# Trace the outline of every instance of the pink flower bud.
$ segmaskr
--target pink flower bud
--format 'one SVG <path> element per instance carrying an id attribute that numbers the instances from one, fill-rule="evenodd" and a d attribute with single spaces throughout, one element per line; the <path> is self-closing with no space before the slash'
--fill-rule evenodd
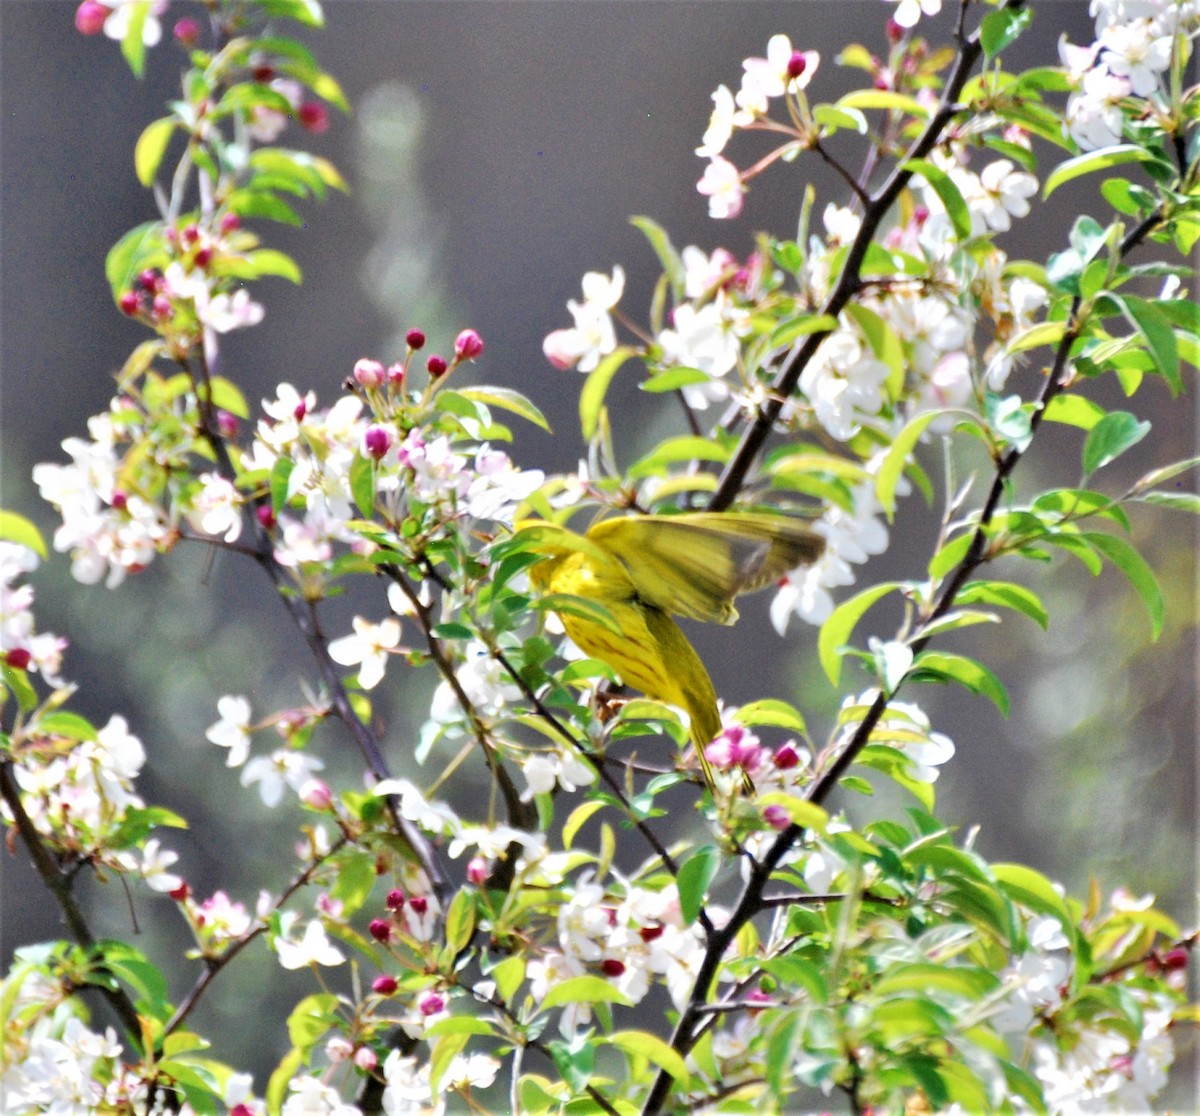
<path id="1" fill-rule="evenodd" d="M 648 943 L 658 939 L 664 932 L 664 927 L 659 924 L 654 926 L 645 926 L 639 929 L 638 934 L 644 942 Z"/>
<path id="2" fill-rule="evenodd" d="M 468 864 L 466 871 L 467 880 L 478 887 L 486 882 L 490 874 L 487 860 L 476 855 Z"/>
<path id="3" fill-rule="evenodd" d="M 222 215 L 219 227 L 222 235 L 235 231 L 239 228 L 241 223 L 239 215 L 233 212 L 227 212 Z"/>
<path id="4" fill-rule="evenodd" d="M 274 528 L 276 524 L 276 518 L 274 512 L 269 504 L 262 504 L 257 507 L 255 513 L 256 518 L 261 526 L 266 530 L 270 530 Z"/>
<path id="5" fill-rule="evenodd" d="M 385 369 L 382 363 L 376 360 L 365 358 L 361 358 L 354 364 L 353 374 L 355 381 L 361 386 L 369 390 L 373 390 L 380 387 L 384 382 L 386 375 Z"/>
<path id="6" fill-rule="evenodd" d="M 120 310 L 125 314 L 130 317 L 134 316 L 138 313 L 141 306 L 141 300 L 139 295 L 133 291 L 126 291 L 119 298 L 118 303 Z"/>
<path id="7" fill-rule="evenodd" d="M 807 68 L 808 64 L 807 60 L 803 52 L 794 49 L 790 57 L 786 68 L 789 78 L 793 79 L 802 75 Z"/>
<path id="8" fill-rule="evenodd" d="M 471 329 L 465 329 L 456 337 L 454 349 L 458 360 L 472 360 L 483 352 L 484 344 L 478 333 Z"/>
<path id="9" fill-rule="evenodd" d="M 399 910 L 404 906 L 406 899 L 405 893 L 399 889 L 394 889 L 388 892 L 386 899 L 386 907 L 390 910 Z"/>
<path id="10" fill-rule="evenodd" d="M 217 417 L 217 427 L 220 434 L 227 439 L 232 439 L 236 437 L 239 431 L 239 421 L 237 417 L 228 411 L 222 410 L 218 410 Z"/>
<path id="11" fill-rule="evenodd" d="M 436 355 L 432 355 L 428 358 L 426 367 L 430 377 L 437 378 L 445 374 L 448 366 L 445 359 Z"/>
<path id="12" fill-rule="evenodd" d="M 763 812 L 764 819 L 771 828 L 780 831 L 786 830 L 791 824 L 791 817 L 787 810 L 779 805 L 773 804 L 766 807 Z"/>
<path id="13" fill-rule="evenodd" d="M 297 422 L 303 421 L 307 413 L 307 402 L 302 398 L 296 405 L 293 411 L 293 416 Z"/>
<path id="14" fill-rule="evenodd" d="M 195 45 L 199 38 L 201 31 L 200 24 L 194 19 L 187 16 L 176 21 L 173 31 L 174 37 L 182 46 L 189 49 Z"/>
<path id="15" fill-rule="evenodd" d="M 196 224 L 191 223 L 184 227 L 182 234 L 185 244 L 194 245 L 200 240 L 200 230 Z"/>
<path id="16" fill-rule="evenodd" d="M 900 42 L 905 34 L 905 30 L 893 19 L 888 19 L 886 23 L 886 34 L 888 42 L 894 45 Z"/>
<path id="17" fill-rule="evenodd" d="M 386 919 L 373 919 L 369 924 L 368 930 L 372 937 L 379 942 L 385 943 L 391 938 L 391 925 Z"/>
<path id="18" fill-rule="evenodd" d="M 1190 956 L 1189 951 L 1182 947 L 1175 947 L 1162 955 L 1162 964 L 1165 970 L 1170 971 L 1186 969 L 1188 965 Z"/>
<path id="19" fill-rule="evenodd" d="M 251 72 L 255 81 L 259 83 L 267 83 L 274 79 L 276 75 L 276 71 L 274 67 L 268 64 L 258 64 L 253 67 Z"/>
<path id="20" fill-rule="evenodd" d="M 428 910 L 428 899 L 424 896 L 413 896 L 409 901 L 410 908 L 416 915 L 423 915 Z"/>
<path id="21" fill-rule="evenodd" d="M 370 425 L 364 433 L 363 438 L 363 443 L 366 454 L 378 460 L 384 457 L 392 445 L 392 435 L 387 427 L 380 425 Z"/>
<path id="22" fill-rule="evenodd" d="M 396 362 L 388 366 L 386 373 L 388 383 L 393 386 L 398 387 L 403 384 L 406 372 L 405 365 L 401 362 Z"/>
<path id="23" fill-rule="evenodd" d="M 152 304 L 152 310 L 154 317 L 160 321 L 170 318 L 173 310 L 171 300 L 165 295 L 159 294 L 154 297 Z"/>
<path id="24" fill-rule="evenodd" d="M 375 1069 L 378 1063 L 378 1058 L 374 1051 L 369 1047 L 363 1046 L 356 1051 L 353 1058 L 354 1063 L 360 1070 L 369 1071 Z"/>
<path id="25" fill-rule="evenodd" d="M 138 278 L 138 284 L 147 292 L 153 294 L 157 292 L 160 288 L 162 280 L 161 274 L 155 269 L 149 268 L 142 271 Z"/>
<path id="26" fill-rule="evenodd" d="M 18 670 L 25 670 L 29 665 L 32 660 L 31 652 L 27 649 L 23 648 L 13 648 L 6 653 L 4 657 L 7 664 L 12 667 Z"/>
<path id="27" fill-rule="evenodd" d="M 188 883 L 185 881 L 178 886 L 168 892 L 169 897 L 178 902 L 182 902 L 188 899 L 191 894 L 191 889 Z"/>
<path id="28" fill-rule="evenodd" d="M 328 1040 L 325 1046 L 325 1054 L 330 1063 L 336 1065 L 346 1061 L 354 1054 L 354 1046 L 349 1040 L 341 1036 L 334 1036 Z"/>
<path id="29" fill-rule="evenodd" d="M 229 1110 L 229 1116 L 255 1116 L 254 1110 L 250 1106 L 245 1103 L 238 1103 Z"/>
<path id="30" fill-rule="evenodd" d="M 374 979 L 372 986 L 372 991 L 383 996 L 389 996 L 395 993 L 398 987 L 398 983 L 395 978 L 389 975 L 382 975 Z"/>
<path id="31" fill-rule="evenodd" d="M 303 783 L 298 792 L 300 800 L 310 807 L 319 810 L 328 810 L 333 803 L 333 796 L 330 787 L 320 779 L 310 778 Z"/>
<path id="32" fill-rule="evenodd" d="M 110 500 L 111 505 L 114 509 L 119 511 L 124 510 L 127 506 L 128 498 L 126 493 L 119 489 L 114 491 Z"/>
<path id="33" fill-rule="evenodd" d="M 625 964 L 620 960 L 613 958 L 607 958 L 601 962 L 600 968 L 604 975 L 613 978 L 623 975 L 626 970 Z"/>
<path id="34" fill-rule="evenodd" d="M 307 101 L 302 103 L 296 111 L 296 115 L 299 122 L 305 129 L 313 133 L 323 133 L 328 129 L 329 123 L 328 111 L 322 103 L 314 101 Z"/>
<path id="35" fill-rule="evenodd" d="M 774 766 L 781 770 L 787 770 L 797 767 L 801 762 L 801 756 L 793 743 L 787 742 L 775 750 L 773 757 Z"/>
<path id="36" fill-rule="evenodd" d="M 425 1016 L 429 1016 L 445 1010 L 445 998 L 438 992 L 430 990 L 422 994 L 417 1001 L 417 1006 L 420 1013 Z"/>
<path id="37" fill-rule="evenodd" d="M 426 344 L 426 336 L 420 329 L 412 328 L 406 334 L 406 342 L 410 350 L 415 351 L 419 350 Z"/>
<path id="38" fill-rule="evenodd" d="M 557 370 L 564 371 L 571 369 L 578 360 L 580 355 L 574 341 L 574 330 L 561 329 L 553 331 L 543 339 L 543 352 L 547 359 Z"/>
<path id="39" fill-rule="evenodd" d="M 112 11 L 96 0 L 83 0 L 75 13 L 75 25 L 78 31 L 85 35 L 96 35 L 103 31 L 104 24 Z"/>
<path id="40" fill-rule="evenodd" d="M 206 245 L 195 252 L 194 259 L 195 266 L 203 270 L 207 269 L 212 261 L 213 255 L 213 251 L 211 247 Z"/>

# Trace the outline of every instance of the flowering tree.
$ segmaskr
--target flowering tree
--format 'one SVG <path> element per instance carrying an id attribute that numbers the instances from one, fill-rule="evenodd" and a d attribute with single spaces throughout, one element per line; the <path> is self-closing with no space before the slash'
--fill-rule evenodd
<path id="1" fill-rule="evenodd" d="M 1200 511 L 1172 482 L 1196 462 L 1161 462 L 1126 491 L 1109 491 L 1101 471 L 1151 430 L 1137 412 L 1102 408 L 1093 387 L 1114 377 L 1132 403 L 1147 377 L 1182 391 L 1181 365 L 1200 362 L 1185 258 L 1200 235 L 1194 91 L 1183 84 L 1200 13 L 1194 0 L 1097 0 L 1095 42 L 1060 47 L 1060 65 L 1011 74 L 1002 57 L 1034 16 L 1023 2 L 960 3 L 951 46 L 933 49 L 919 27 L 941 0 L 904 0 L 892 9 L 886 59 L 851 45 L 839 60 L 866 73 L 865 88 L 821 102 L 821 58 L 779 33 L 714 98 L 699 187 L 715 219 L 736 215 L 753 181 L 820 157 L 845 179 L 845 206 L 804 191 L 798 236 L 762 236 L 750 256 L 674 246 L 663 227 L 637 219 L 663 270 L 645 322 L 621 312 L 624 271 L 587 272 L 568 326 L 545 338 L 549 362 L 578 372 L 586 461 L 569 476 L 519 468 L 502 449 L 505 418 L 545 425 L 537 405 L 514 391 L 470 381 L 484 342 L 464 328 L 441 358 L 414 327 L 398 360 L 358 359 L 338 390 L 280 384 L 257 420 L 222 357 L 222 336 L 262 320 L 252 283 L 265 275 L 300 280 L 297 265 L 248 226 L 295 219 L 297 204 L 345 185 L 330 162 L 277 143 L 290 119 L 318 132 L 345 98 L 308 49 L 279 30 L 322 20 L 316 0 L 211 0 L 209 26 L 180 18 L 173 37 L 188 53 L 182 98 L 141 134 L 134 163 L 159 212 L 114 245 L 106 265 L 116 307 L 149 331 L 121 369 L 112 405 L 33 478 L 62 518 L 53 540 L 81 584 L 114 586 L 191 538 L 257 565 L 310 653 L 320 686 L 303 706 L 275 713 L 220 695 L 208 737 L 266 806 L 294 810 L 303 835 L 290 881 L 248 905 L 225 894 L 196 895 L 166 833 L 185 821 L 137 792 L 148 752 L 119 714 L 99 728 L 72 709 L 60 638 L 36 627 L 29 575 L 48 551 L 30 521 L 9 512 L 0 521 L 3 681 L 2 817 L 64 916 L 66 939 L 19 949 L 3 984 L 1 1076 L 5 1112 L 317 1113 L 791 1111 L 804 1104 L 866 1112 L 1144 1112 L 1166 1085 L 1179 1031 L 1195 1022 L 1185 977 L 1196 936 L 1146 899 L 1070 895 L 1031 866 L 990 863 L 935 814 L 934 781 L 955 747 L 913 700 L 922 683 L 955 684 L 1007 708 L 1006 687 L 988 665 L 957 650 L 979 624 L 1016 612 L 1045 626 L 1047 607 L 1026 584 L 993 576 L 994 562 L 1068 554 L 1094 574 L 1107 562 L 1126 575 L 1160 629 L 1164 598 L 1129 535 L 1128 504 Z M 775 586 L 770 616 L 779 633 L 817 624 L 820 665 L 846 696 L 833 724 L 818 726 L 776 695 L 722 710 L 719 734 L 692 746 L 686 709 L 619 689 L 638 653 L 603 593 L 544 585 L 549 543 L 586 559 L 600 539 L 562 530 L 577 514 L 720 512 L 770 508 L 807 522 L 821 553 Z M 192 1030 L 196 1005 L 263 947 L 287 970 L 312 970 L 313 991 L 276 1022 L 291 1048 L 268 1081 L 256 1083 L 219 1039 Z M 167 895 L 191 936 L 192 988 L 180 1002 L 135 942 L 98 938 L 75 892 L 81 874 Z M 372 719 L 372 691 L 406 669 L 438 676 L 427 720 L 409 747 L 426 774 L 418 783 L 394 774 Z M 604 399 L 618 373 L 682 400 L 679 431 L 630 464 L 616 455 Z M 1087 174 L 1103 176 L 1104 216 L 1082 216 L 1041 261 L 1009 259 L 1000 243 L 1043 195 Z M 907 579 L 855 586 L 911 489 L 941 510 L 940 525 Z M 135 73 L 159 38 L 167 0 L 83 0 L 76 27 L 116 38 Z M 1055 424 L 1081 432 L 1081 482 L 1019 499 L 1012 482 L 1032 446 Z M 364 782 L 334 787 L 321 778 L 328 721 L 359 750 Z M 354 582 L 376 589 L 375 610 L 327 635 L 324 603 Z M 482 768 L 492 792 L 471 815 L 449 808 L 442 788 Z M 903 790 L 908 809 L 845 812 L 875 780 Z M 561 631 L 583 621 L 622 653 L 583 658 Z M 727 154 L 738 133 L 769 145 L 745 168 Z M 987 462 L 970 482 L 955 476 L 960 444 Z M 695 560 L 668 548 L 654 557 L 659 579 Z M 646 554 L 622 558 L 644 598 Z M 899 628 L 883 629 L 881 601 L 902 604 Z"/>

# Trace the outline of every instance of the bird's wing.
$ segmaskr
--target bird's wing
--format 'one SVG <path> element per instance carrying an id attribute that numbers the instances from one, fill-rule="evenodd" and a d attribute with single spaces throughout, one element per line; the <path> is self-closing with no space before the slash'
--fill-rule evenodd
<path id="1" fill-rule="evenodd" d="M 648 603 L 674 614 L 705 621 L 732 623 L 737 614 L 731 602 L 737 594 L 764 588 L 798 566 L 816 560 L 825 544 L 807 525 L 790 518 L 755 512 L 697 513 L 668 516 L 630 516 L 603 520 L 588 530 L 587 538 L 615 556 L 626 569 L 639 596 Z"/>

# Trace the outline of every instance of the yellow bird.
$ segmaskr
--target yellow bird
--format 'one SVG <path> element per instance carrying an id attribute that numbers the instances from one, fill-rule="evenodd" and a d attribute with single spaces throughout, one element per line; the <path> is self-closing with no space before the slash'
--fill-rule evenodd
<path id="1" fill-rule="evenodd" d="M 566 599 L 555 609 L 553 595 L 546 603 L 558 614 L 568 635 L 585 654 L 606 663 L 629 685 L 653 699 L 684 709 L 690 717 L 690 736 L 706 782 L 714 787 L 713 772 L 703 751 L 722 730 L 715 691 L 701 659 L 671 615 L 731 625 L 738 616 L 732 602 L 736 595 L 764 588 L 798 566 L 814 562 L 821 555 L 825 541 L 807 525 L 795 519 L 763 512 L 735 512 L 615 517 L 597 522 L 583 535 L 549 523 L 527 520 L 517 526 L 533 536 L 531 549 L 546 556 L 528 571 L 534 587 L 542 593 L 587 599 L 607 611 L 592 619 Z M 750 792 L 754 787 L 747 774 L 743 781 Z"/>

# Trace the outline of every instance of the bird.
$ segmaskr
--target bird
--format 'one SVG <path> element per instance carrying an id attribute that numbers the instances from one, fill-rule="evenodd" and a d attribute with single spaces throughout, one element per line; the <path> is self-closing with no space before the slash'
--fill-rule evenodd
<path id="1" fill-rule="evenodd" d="M 795 568 L 815 562 L 824 551 L 824 538 L 800 519 L 768 512 L 742 511 L 626 515 L 600 519 L 582 535 L 547 521 L 523 520 L 515 525 L 531 551 L 543 557 L 529 568 L 530 582 L 559 617 L 568 636 L 588 656 L 607 664 L 625 684 L 654 700 L 683 709 L 689 716 L 689 733 L 706 785 L 715 792 L 716 782 L 705 749 L 722 729 L 714 687 L 702 660 L 672 616 L 732 625 L 738 614 L 732 600 L 740 594 L 765 588 Z M 743 772 L 743 785 L 749 794 L 754 789 L 748 773 Z M 579 598 L 602 607 L 592 612 Z"/>

